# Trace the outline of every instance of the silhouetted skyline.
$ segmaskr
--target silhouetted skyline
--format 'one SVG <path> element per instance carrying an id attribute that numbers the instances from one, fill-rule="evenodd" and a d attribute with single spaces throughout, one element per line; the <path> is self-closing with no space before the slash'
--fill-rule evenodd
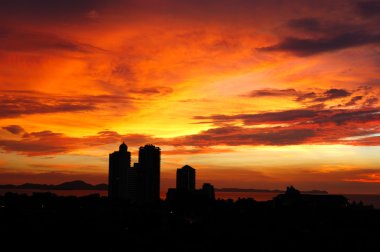
<path id="1" fill-rule="evenodd" d="M 177 190 L 181 190 L 194 191 L 196 187 L 196 170 L 190 166 L 188 165 L 186 165 L 179 169 L 177 169 L 176 176 L 176 188 Z"/>
<path id="2" fill-rule="evenodd" d="M 151 144 L 147 144 L 139 148 L 139 163 L 135 163 L 131 168 L 131 154 L 128 150 L 128 146 L 124 142 L 119 145 L 119 150 L 109 154 L 109 171 L 108 198 L 116 200 L 128 200 L 133 203 L 140 203 L 159 202 L 161 189 L 160 186 L 160 153 L 160 148 Z M 176 189 L 168 189 L 166 200 L 173 202 L 179 202 L 191 200 L 191 202 L 195 202 L 205 200 L 215 200 L 215 195 L 214 186 L 209 183 L 204 183 L 201 189 L 196 189 L 196 170 L 188 165 L 186 165 L 176 171 Z"/>
<path id="3" fill-rule="evenodd" d="M 0 0 L 0 252 L 17 251 L 98 251 L 233 252 L 238 251 L 289 252 L 370 252 L 379 250 L 380 221 L 380 0 L 52 0 Z"/>
<path id="4" fill-rule="evenodd" d="M 273 189 L 284 188 L 291 184 L 304 191 L 319 189 L 342 194 L 374 194 L 380 191 L 380 73 L 379 69 L 380 23 L 379 0 L 288 0 L 208 0 L 198 1 L 162 0 L 148 1 L 126 0 L 0 0 L 0 184 L 20 184 L 25 183 L 58 184 L 66 181 L 83 180 L 91 184 L 108 183 L 108 152 L 124 140 L 131 152 L 130 171 L 139 170 L 138 150 L 140 146 L 150 143 L 161 148 L 160 187 L 164 190 L 175 187 L 176 170 L 186 163 L 203 172 L 197 175 L 198 186 L 208 182 L 220 188 L 232 187 Z"/>
<path id="5" fill-rule="evenodd" d="M 337 195 L 309 195 L 300 193 L 295 187 L 289 186 L 284 194 L 280 194 L 272 200 L 259 202 L 251 198 L 240 198 L 235 201 L 229 200 L 215 200 L 207 196 L 206 191 L 212 188 L 208 183 L 201 188 L 194 191 L 169 191 L 167 200 L 140 204 L 135 204 L 127 200 L 104 197 L 96 194 L 79 197 L 63 197 L 47 192 L 34 193 L 30 196 L 10 192 L 0 196 L 0 213 L 2 248 L 11 248 L 15 250 L 30 250 L 49 251 L 59 244 L 59 250 L 75 249 L 97 251 L 119 251 L 123 250 L 142 251 L 156 250 L 163 251 L 191 251 L 196 249 L 201 251 L 244 250 L 251 248 L 257 251 L 317 251 L 333 249 L 348 251 L 376 251 L 378 244 L 380 217 L 380 211 L 370 206 L 366 206 L 361 203 L 349 202 L 345 197 Z"/>
<path id="6" fill-rule="evenodd" d="M 138 163 L 134 163 L 133 167 L 131 167 L 131 154 L 128 150 L 128 146 L 123 142 L 119 147 L 119 151 L 115 151 L 109 155 L 109 174 L 108 197 L 115 199 L 126 199 L 139 202 L 154 202 L 159 201 L 160 197 L 160 148 L 150 144 L 144 146 L 139 148 Z"/>

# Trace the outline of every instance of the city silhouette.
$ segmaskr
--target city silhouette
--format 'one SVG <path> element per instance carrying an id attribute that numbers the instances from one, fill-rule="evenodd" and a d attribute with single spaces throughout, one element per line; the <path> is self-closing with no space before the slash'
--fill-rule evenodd
<path id="1" fill-rule="evenodd" d="M 132 201 L 145 202 L 154 202 L 159 201 L 160 197 L 160 149 L 152 145 L 147 145 L 139 148 L 138 163 L 134 163 L 133 167 L 131 167 L 131 154 L 128 150 L 127 145 L 123 142 L 119 147 L 119 151 L 116 151 L 109 155 L 109 180 L 108 197 L 116 199 L 127 199 Z"/>
<path id="2" fill-rule="evenodd" d="M 378 246 L 380 210 L 363 204 L 349 201 L 342 195 L 316 194 L 304 194 L 292 186 L 287 187 L 285 192 L 268 201 L 257 201 L 252 198 L 240 198 L 236 200 L 216 199 L 213 185 L 205 183 L 198 190 L 196 184 L 196 169 L 187 164 L 176 171 L 176 188 L 169 188 L 165 200 L 159 198 L 160 176 L 160 148 L 149 144 L 139 148 L 138 162 L 131 166 L 131 155 L 124 141 L 117 150 L 109 155 L 109 174 L 108 197 L 102 197 L 98 194 L 79 197 L 71 196 L 58 196 L 52 193 L 35 192 L 31 196 L 9 192 L 0 197 L 0 214 L 2 241 L 2 247 L 11 246 L 15 251 L 30 248 L 48 251 L 59 244 L 58 250 L 137 251 L 163 250 L 168 251 L 202 251 L 243 250 L 250 248 L 254 251 L 331 251 L 375 251 Z M 64 188 L 89 186 L 85 182 L 73 182 L 60 186 Z"/>
<path id="3" fill-rule="evenodd" d="M 133 203 L 149 203 L 159 202 L 160 198 L 160 148 L 150 144 L 144 146 L 139 148 L 138 161 L 131 168 L 131 154 L 128 150 L 127 146 L 124 142 L 119 146 L 119 150 L 114 152 L 109 155 L 109 172 L 108 197 L 114 199 L 121 199 L 128 200 Z M 189 198 L 206 198 L 210 200 L 215 200 L 215 195 L 214 188 L 210 183 L 205 183 L 202 187 L 202 189 L 196 190 L 195 186 L 196 182 L 195 169 L 188 165 L 177 170 L 176 183 L 176 189 L 168 189 L 167 198 L 170 201 L 174 201 L 185 200 Z"/>
<path id="4" fill-rule="evenodd" d="M 380 228 L 380 0 L 36 0 L 0 0 L 0 252 L 27 251 L 77 251 L 81 252 L 162 251 L 188 252 L 255 251 L 262 252 L 379 251 Z"/>

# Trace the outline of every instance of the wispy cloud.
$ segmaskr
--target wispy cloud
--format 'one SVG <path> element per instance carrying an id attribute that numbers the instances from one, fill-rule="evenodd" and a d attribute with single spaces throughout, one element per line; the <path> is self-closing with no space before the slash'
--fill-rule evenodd
<path id="1" fill-rule="evenodd" d="M 95 110 L 101 106 L 99 105 L 110 104 L 124 104 L 125 107 L 131 107 L 131 98 L 123 96 L 113 95 L 87 95 L 69 96 L 54 94 L 49 94 L 32 91 L 21 91 L 10 90 L 1 92 L 0 99 L 0 103 L 2 104 L 2 108 L 0 112 L 0 118 L 18 117 L 24 115 L 39 114 L 54 113 L 71 112 L 88 111 Z"/>

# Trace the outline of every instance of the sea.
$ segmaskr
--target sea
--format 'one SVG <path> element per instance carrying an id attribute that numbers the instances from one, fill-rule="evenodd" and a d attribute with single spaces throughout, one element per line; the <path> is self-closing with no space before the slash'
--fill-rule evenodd
<path id="1" fill-rule="evenodd" d="M 278 193 L 270 192 L 216 192 L 216 199 L 229 199 L 236 200 L 239 198 L 252 198 L 258 201 L 267 201 L 278 195 Z M 380 194 L 342 194 L 351 202 L 361 202 L 365 205 L 372 205 L 376 208 L 380 209 Z M 107 191 L 103 190 L 48 190 L 56 195 L 63 196 L 84 196 L 92 194 L 98 194 L 102 196 L 107 196 Z M 7 192 L 11 192 L 30 195 L 34 192 L 46 192 L 46 190 L 40 190 L 32 189 L 34 190 L 26 189 L 0 189 L 0 196 Z M 166 196 L 165 193 L 161 193 L 161 198 L 165 199 Z"/>

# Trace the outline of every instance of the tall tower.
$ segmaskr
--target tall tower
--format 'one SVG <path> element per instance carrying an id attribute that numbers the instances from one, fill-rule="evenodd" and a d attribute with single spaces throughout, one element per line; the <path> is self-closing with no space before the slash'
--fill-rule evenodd
<path id="1" fill-rule="evenodd" d="M 110 154 L 109 155 L 109 174 L 108 193 L 108 197 L 113 198 L 118 198 L 125 199 L 129 198 L 127 184 L 128 186 L 128 173 L 130 172 L 131 154 L 128 150 L 127 145 L 123 142 L 119 147 L 119 151 L 116 151 Z"/>
<path id="2" fill-rule="evenodd" d="M 186 191 L 194 191 L 195 189 L 195 177 L 196 173 L 195 169 L 188 165 L 186 165 L 179 169 L 177 169 L 176 178 L 176 186 L 177 190 Z"/>
<path id="3" fill-rule="evenodd" d="M 204 183 L 202 187 L 202 191 L 207 198 L 211 200 L 215 200 L 215 195 L 214 186 L 212 184 L 208 183 Z"/>
<path id="4" fill-rule="evenodd" d="M 160 148 L 153 145 L 146 145 L 139 148 L 139 156 L 138 179 L 138 200 L 145 202 L 154 202 L 160 200 Z"/>

